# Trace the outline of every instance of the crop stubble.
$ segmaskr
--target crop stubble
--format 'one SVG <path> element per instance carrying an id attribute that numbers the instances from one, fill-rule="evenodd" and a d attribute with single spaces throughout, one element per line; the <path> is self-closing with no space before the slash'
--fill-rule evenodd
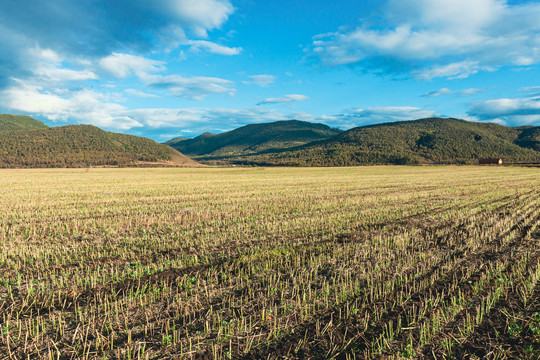
<path id="1" fill-rule="evenodd" d="M 0 358 L 151 358 L 314 358 L 441 358 L 448 357 L 537 358 L 540 353 L 539 261 L 540 173 L 537 169 L 479 167 L 361 167 L 320 169 L 121 169 L 2 171 L 0 178 L 0 319 L 1 325 Z"/>

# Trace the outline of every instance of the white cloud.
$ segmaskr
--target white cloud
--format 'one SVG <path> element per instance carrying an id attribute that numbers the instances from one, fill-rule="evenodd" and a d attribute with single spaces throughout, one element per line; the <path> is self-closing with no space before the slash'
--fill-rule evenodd
<path id="1" fill-rule="evenodd" d="M 262 87 L 267 87 L 271 84 L 275 82 L 275 76 L 266 74 L 261 74 L 259 75 L 255 75 L 247 76 L 252 80 L 248 81 L 244 81 L 243 83 L 247 85 L 252 84 Z"/>
<path id="2" fill-rule="evenodd" d="M 81 124 L 90 124 L 109 129 L 126 130 L 144 125 L 128 117 L 121 114 L 126 108 L 118 104 L 109 101 L 106 95 L 88 90 L 83 90 L 72 92 L 65 90 L 63 96 L 57 93 L 53 93 L 43 90 L 42 87 L 19 81 L 17 85 L 6 89 L 0 93 L 0 98 L 4 106 L 13 110 L 33 114 L 38 114 L 52 121 L 74 121 Z"/>
<path id="3" fill-rule="evenodd" d="M 482 29 L 496 21 L 506 13 L 506 1 L 502 0 L 476 0 L 472 1 L 468 0 L 393 0 L 389 1 L 391 17 L 404 21 L 413 17 L 421 21 L 421 25 L 429 25 L 435 28 L 461 31 L 465 33 L 469 33 L 473 30 Z"/>
<path id="4" fill-rule="evenodd" d="M 48 80 L 56 82 L 79 81 L 83 81 L 87 80 L 98 79 L 97 75 L 91 71 L 87 70 L 78 71 L 69 69 L 59 68 L 40 67 L 36 69 L 35 74 L 44 80 Z"/>
<path id="5" fill-rule="evenodd" d="M 164 70 L 164 62 L 153 60 L 140 56 L 131 55 L 129 54 L 113 53 L 113 54 L 101 59 L 99 63 L 101 67 L 113 75 L 119 78 L 124 78 L 132 74 L 139 76 L 143 76 L 148 73 L 152 73 L 162 71 Z"/>
<path id="6" fill-rule="evenodd" d="M 377 19 L 367 17 L 360 26 L 352 30 L 345 30 L 316 36 L 311 47 L 308 51 L 322 60 L 326 64 L 332 66 L 355 64 L 374 70 L 380 70 L 390 73 L 409 73 L 412 69 L 418 78 L 428 80 L 437 77 L 446 77 L 454 79 L 461 79 L 481 71 L 492 71 L 503 65 L 526 66 L 540 62 L 540 4 L 533 2 L 518 4 L 510 4 L 503 0 L 389 0 L 383 9 L 386 26 L 370 27 Z"/>
<path id="7" fill-rule="evenodd" d="M 268 98 L 258 103 L 257 105 L 273 104 L 278 103 L 286 103 L 304 101 L 309 99 L 309 97 L 304 95 L 298 94 L 292 94 L 290 95 L 286 95 L 282 97 L 274 98 Z"/>
<path id="8" fill-rule="evenodd" d="M 66 111 L 70 106 L 69 101 L 59 96 L 47 92 L 43 92 L 41 87 L 29 85 L 21 82 L 18 86 L 6 89 L 2 94 L 2 102 L 9 108 L 19 111 L 42 114 L 51 120 L 67 120 L 68 117 Z"/>
<path id="9" fill-rule="evenodd" d="M 483 121 L 498 121 L 513 125 L 540 125 L 540 96 L 524 98 L 503 98 L 478 101 L 471 103 L 467 113 Z"/>
<path id="10" fill-rule="evenodd" d="M 233 82 L 225 79 L 210 77 L 184 77 L 180 75 L 170 75 L 166 76 L 154 75 L 144 75 L 140 77 L 146 84 L 157 89 L 166 89 L 170 95 L 182 97 L 194 100 L 203 100 L 208 94 L 226 94 L 230 96 L 234 95 L 236 91 L 233 87 Z"/>
<path id="11" fill-rule="evenodd" d="M 36 63 L 46 62 L 63 71 L 41 70 L 42 75 L 55 82 L 88 80 L 96 78 L 89 69 L 101 60 L 102 68 L 121 79 L 139 71 L 152 72 L 161 71 L 162 64 L 153 60 L 126 54 L 153 54 L 170 51 L 190 41 L 193 50 L 200 50 L 229 55 L 241 52 L 239 47 L 228 47 L 205 40 L 209 32 L 222 26 L 235 10 L 229 0 L 163 0 L 141 1 L 117 0 L 108 2 L 59 0 L 48 1 L 46 7 L 38 0 L 10 2 L 0 1 L 0 47 L 3 51 L 0 67 L 0 88 L 11 86 L 9 78 L 28 79 L 37 71 Z M 80 68 L 67 66 L 66 64 L 76 65 Z M 29 57 L 29 48 L 34 52 Z"/>
<path id="12" fill-rule="evenodd" d="M 482 70 L 487 71 L 495 71 L 495 68 L 488 66 L 480 66 L 478 62 L 468 61 L 464 61 L 440 66 L 434 66 L 426 69 L 414 71 L 413 74 L 418 78 L 424 80 L 430 80 L 434 78 L 443 77 L 451 79 L 463 79 L 477 73 Z"/>
<path id="13" fill-rule="evenodd" d="M 144 57 L 125 54 L 114 54 L 100 60 L 100 65 L 105 69 L 117 77 L 122 78 L 134 74 L 146 85 L 158 89 L 166 90 L 169 95 L 181 97 L 194 100 L 203 100 L 208 94 L 224 94 L 232 96 L 237 92 L 233 87 L 233 82 L 228 80 L 214 77 L 206 77 L 202 76 L 190 77 L 184 77 L 178 74 L 168 75 L 157 75 L 152 73 L 166 70 L 165 63 L 162 61 L 151 60 Z M 136 93 L 130 90 L 132 95 L 143 97 L 152 97 L 152 95 L 141 92 Z"/>
<path id="14" fill-rule="evenodd" d="M 66 67 L 65 58 L 60 54 L 50 49 L 45 49 L 38 47 L 27 49 L 26 53 L 29 71 L 35 82 L 40 80 L 43 84 L 58 83 L 77 81 L 95 80 L 99 77 L 92 71 L 87 69 L 77 70 Z M 92 65 L 81 59 L 76 59 L 76 65 L 87 67 Z"/>
<path id="15" fill-rule="evenodd" d="M 203 49 L 211 53 L 222 55 L 228 55 L 228 56 L 241 54 L 242 48 L 238 47 L 233 48 L 224 46 L 216 43 L 204 40 L 188 40 L 184 43 L 191 46 L 190 49 L 192 51 L 197 52 Z"/>
<path id="16" fill-rule="evenodd" d="M 220 27 L 234 11 L 234 8 L 228 0 L 166 0 L 166 7 L 171 10 L 173 14 L 191 27 L 198 36 L 205 37 L 207 36 L 207 31 L 213 29 Z"/>
<path id="17" fill-rule="evenodd" d="M 48 62 L 58 64 L 60 63 L 65 59 L 52 49 L 44 49 L 37 47 L 36 48 L 30 49 L 28 50 L 28 54 L 31 56 L 35 57 L 36 59 L 43 60 Z"/>

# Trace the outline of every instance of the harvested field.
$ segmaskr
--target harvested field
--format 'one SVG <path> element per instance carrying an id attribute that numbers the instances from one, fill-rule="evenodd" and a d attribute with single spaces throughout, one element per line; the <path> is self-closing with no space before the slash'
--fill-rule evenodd
<path id="1" fill-rule="evenodd" d="M 0 359 L 304 359 L 443 358 L 540 359 L 540 170 L 536 168 L 486 167 L 383 167 L 303 168 L 0 170 Z"/>

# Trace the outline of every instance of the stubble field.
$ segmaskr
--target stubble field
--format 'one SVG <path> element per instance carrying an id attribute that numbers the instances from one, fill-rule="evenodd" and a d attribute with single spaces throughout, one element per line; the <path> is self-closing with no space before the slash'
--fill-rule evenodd
<path id="1" fill-rule="evenodd" d="M 540 169 L 484 167 L 385 167 L 341 168 L 118 169 L 62 170 L 0 170 L 0 359 L 238 359 L 507 358 L 540 358 Z"/>

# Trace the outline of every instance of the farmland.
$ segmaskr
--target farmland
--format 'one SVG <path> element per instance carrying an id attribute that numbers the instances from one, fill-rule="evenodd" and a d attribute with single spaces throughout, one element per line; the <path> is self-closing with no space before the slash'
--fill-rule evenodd
<path id="1" fill-rule="evenodd" d="M 6 170 L 0 171 L 0 359 L 156 359 L 165 358 L 264 359 L 457 358 L 536 358 L 540 357 L 540 170 L 533 168 L 489 167 L 380 167 L 342 168 L 266 168 Z"/>

